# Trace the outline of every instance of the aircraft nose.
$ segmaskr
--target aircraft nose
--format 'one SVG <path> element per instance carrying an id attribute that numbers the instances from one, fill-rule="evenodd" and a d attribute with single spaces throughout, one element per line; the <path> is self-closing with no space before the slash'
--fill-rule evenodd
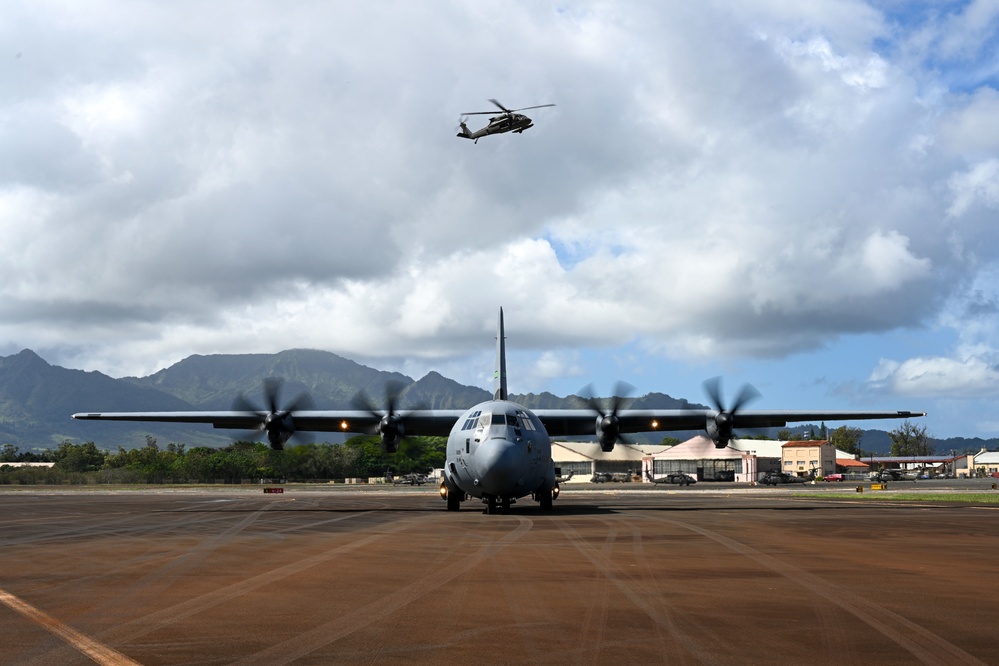
<path id="1" fill-rule="evenodd" d="M 481 444 L 475 455 L 478 484 L 486 494 L 497 496 L 504 496 L 514 492 L 517 487 L 523 484 L 524 464 L 522 452 L 516 443 L 503 439 L 491 439 Z"/>

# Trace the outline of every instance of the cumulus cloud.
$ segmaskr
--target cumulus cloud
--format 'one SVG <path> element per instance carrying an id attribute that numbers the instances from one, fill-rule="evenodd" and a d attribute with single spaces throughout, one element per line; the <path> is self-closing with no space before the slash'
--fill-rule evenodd
<path id="1" fill-rule="evenodd" d="M 0 58 L 0 211 L 0 352 L 35 347 L 54 362 L 119 374 L 144 374 L 193 353 L 260 351 L 306 346 L 402 364 L 402 358 L 436 359 L 442 368 L 481 349 L 501 304 L 523 330 L 517 342 L 538 354 L 525 364 L 539 378 L 578 371 L 573 349 L 630 344 L 667 358 L 782 358 L 833 344 L 844 336 L 936 325 L 979 274 L 999 262 L 995 225 L 999 157 L 995 129 L 996 94 L 985 66 L 959 86 L 934 63 L 980 63 L 995 18 L 987 3 L 971 3 L 964 11 L 901 22 L 895 8 L 845 0 L 796 5 L 750 1 L 735 8 L 681 3 L 478 3 L 454 1 L 426 6 L 235 3 L 148 5 L 88 2 L 87 9 L 15 2 L 0 29 L 0 40 L 23 56 Z M 904 394 L 918 386 L 989 387 L 994 365 L 986 353 L 884 361 L 871 380 Z M 529 132 L 468 142 L 453 136 L 460 112 L 488 110 L 493 97 L 512 107 L 557 103 L 530 113 L 537 124 Z M 983 333 L 975 344 L 992 351 L 999 342 Z"/>
<path id="2" fill-rule="evenodd" d="M 965 358 L 948 358 L 944 357 L 914 358 L 899 362 L 883 359 L 874 370 L 869 380 L 874 387 L 884 389 L 896 395 L 925 398 L 930 397 L 979 397 L 999 395 L 999 365 L 985 358 L 972 356 Z"/>

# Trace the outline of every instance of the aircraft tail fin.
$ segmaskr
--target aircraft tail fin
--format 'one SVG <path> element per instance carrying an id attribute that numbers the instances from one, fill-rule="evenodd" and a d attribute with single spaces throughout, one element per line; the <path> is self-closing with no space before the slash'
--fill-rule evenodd
<path id="1" fill-rule="evenodd" d="M 504 324 L 502 306 L 499 311 L 496 356 L 495 385 L 494 400 L 508 400 L 506 366 Z"/>
<path id="2" fill-rule="evenodd" d="M 467 126 L 464 122 L 460 122 L 460 130 L 456 136 L 461 138 L 472 139 L 472 135 Z"/>

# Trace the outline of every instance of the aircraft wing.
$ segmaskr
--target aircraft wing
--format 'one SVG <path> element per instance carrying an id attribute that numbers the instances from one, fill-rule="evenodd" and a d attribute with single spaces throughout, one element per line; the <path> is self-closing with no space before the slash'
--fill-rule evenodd
<path id="1" fill-rule="evenodd" d="M 218 429 L 252 430 L 258 427 L 264 414 L 245 411 L 180 411 L 176 412 L 87 412 L 72 414 L 73 419 L 84 420 L 209 424 Z M 742 410 L 732 415 L 734 429 L 782 427 L 791 422 L 804 422 L 912 418 L 926 416 L 924 412 L 902 411 L 866 411 Z M 622 410 L 617 413 L 622 433 L 688 430 L 701 430 L 719 414 L 713 410 Z M 293 412 L 296 431 L 322 432 L 373 433 L 381 417 L 365 410 L 305 410 Z M 588 409 L 543 409 L 534 411 L 551 436 L 595 435 L 598 415 Z M 461 410 L 411 410 L 401 414 L 405 423 L 406 434 L 416 436 L 447 436 L 455 422 L 465 413 Z"/>
<path id="2" fill-rule="evenodd" d="M 247 411 L 178 411 L 174 412 L 87 412 L 72 414 L 73 419 L 84 420 L 209 424 L 218 429 L 255 430 L 267 413 Z M 364 410 L 303 410 L 292 413 L 296 431 L 323 432 L 339 432 L 359 434 L 372 433 L 378 426 L 381 416 Z M 406 428 L 406 434 L 416 436 L 448 436 L 453 425 L 463 414 L 463 410 L 414 410 L 402 412 Z"/>
<path id="3" fill-rule="evenodd" d="M 904 411 L 830 411 L 783 410 L 741 410 L 731 415 L 733 429 L 743 429 L 773 427 L 782 427 L 791 422 L 850 421 L 855 420 L 904 419 L 926 416 L 924 412 Z M 714 410 L 622 410 L 617 413 L 621 433 L 627 433 L 705 429 L 709 421 L 713 421 L 720 413 Z M 534 411 L 552 436 L 590 435 L 595 433 L 597 421 L 600 417 L 590 410 L 551 409 Z"/>

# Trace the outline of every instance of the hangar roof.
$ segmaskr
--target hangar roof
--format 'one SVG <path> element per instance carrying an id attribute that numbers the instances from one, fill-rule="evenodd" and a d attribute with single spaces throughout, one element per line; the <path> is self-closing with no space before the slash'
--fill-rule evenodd
<path id="1" fill-rule="evenodd" d="M 552 443 L 552 459 L 559 462 L 587 462 L 596 460 L 611 461 L 640 461 L 645 457 L 654 456 L 667 448 L 660 444 L 655 445 L 617 444 L 611 452 L 604 452 L 595 442 L 571 442 L 557 441 Z"/>
<path id="2" fill-rule="evenodd" d="M 719 459 L 742 458 L 745 452 L 734 448 L 731 445 L 722 449 L 716 448 L 712 440 L 704 436 L 697 436 L 686 441 L 664 450 L 654 456 L 658 459 L 680 460 L 703 459 Z"/>
<path id="3" fill-rule="evenodd" d="M 999 464 L 999 452 L 993 452 L 983 451 L 974 456 L 975 464 Z"/>

